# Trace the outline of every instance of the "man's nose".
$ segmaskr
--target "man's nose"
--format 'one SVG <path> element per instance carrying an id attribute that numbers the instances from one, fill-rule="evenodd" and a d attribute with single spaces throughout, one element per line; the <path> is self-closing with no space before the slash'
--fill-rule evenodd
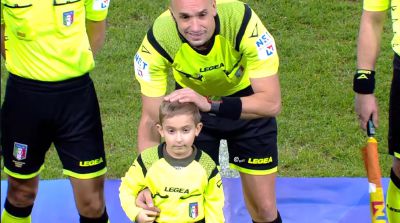
<path id="1" fill-rule="evenodd" d="M 191 31 L 195 32 L 199 32 L 201 29 L 200 20 L 197 18 L 193 18 L 191 21 Z"/>

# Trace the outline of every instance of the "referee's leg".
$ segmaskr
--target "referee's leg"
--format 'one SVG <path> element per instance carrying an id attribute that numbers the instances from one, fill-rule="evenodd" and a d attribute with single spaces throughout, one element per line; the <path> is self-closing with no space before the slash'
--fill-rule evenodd
<path id="1" fill-rule="evenodd" d="M 389 153 L 394 156 L 393 161 L 392 169 L 391 170 L 389 186 L 387 192 L 387 196 L 386 200 L 387 210 L 388 219 L 390 223 L 396 223 L 400 222 L 400 136 L 400 94 L 400 69 L 395 68 L 394 70 L 392 83 L 390 96 L 389 117 L 389 137 L 388 135 L 389 143 Z"/>
<path id="2" fill-rule="evenodd" d="M 105 223 L 109 222 L 107 213 L 105 205 L 104 192 L 104 183 L 105 179 L 104 175 L 95 178 L 89 179 L 79 179 L 74 177 L 70 177 L 70 181 L 73 189 L 75 201 L 78 211 L 80 215 L 80 223 L 92 222 Z"/>
<path id="3" fill-rule="evenodd" d="M 240 172 L 244 196 L 247 208 L 254 222 L 258 222 L 263 223 L 265 222 L 278 223 L 282 222 L 277 209 L 276 200 L 276 192 L 275 188 L 276 184 L 276 178 L 277 174 L 273 173 L 265 175 L 252 175 Z"/>
<path id="4" fill-rule="evenodd" d="M 19 179 L 8 175 L 8 184 L 7 195 L 4 206 L 3 212 L 1 218 L 1 222 L 6 223 L 31 223 L 31 214 L 34 202 L 37 194 L 38 188 L 39 178 L 38 176 L 28 179 Z"/>
<path id="5" fill-rule="evenodd" d="M 54 143 L 63 166 L 63 173 L 68 176 L 72 185 L 75 201 L 80 217 L 80 223 L 105 223 L 109 222 L 108 215 L 105 207 L 104 190 L 105 174 L 107 170 L 99 105 L 93 83 L 88 75 L 85 75 L 72 81 L 65 83 L 64 88 L 59 90 L 59 98 L 63 98 L 56 107 L 59 115 L 55 121 L 58 130 Z"/>

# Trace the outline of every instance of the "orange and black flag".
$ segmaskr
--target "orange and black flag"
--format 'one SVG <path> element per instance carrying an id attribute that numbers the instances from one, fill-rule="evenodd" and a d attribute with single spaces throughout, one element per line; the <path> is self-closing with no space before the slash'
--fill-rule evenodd
<path id="1" fill-rule="evenodd" d="M 375 133 L 375 128 L 371 118 L 368 122 L 367 130 L 368 140 L 366 146 L 361 149 L 364 163 L 367 174 L 369 184 L 370 202 L 370 207 L 371 217 L 372 223 L 387 223 L 385 210 L 385 206 L 383 190 L 381 180 L 381 172 L 379 164 L 378 149 L 378 145 L 377 141 L 374 137 Z"/>

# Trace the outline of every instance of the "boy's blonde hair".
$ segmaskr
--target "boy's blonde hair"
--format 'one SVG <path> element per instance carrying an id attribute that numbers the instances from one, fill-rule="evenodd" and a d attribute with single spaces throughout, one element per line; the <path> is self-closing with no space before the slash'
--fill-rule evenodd
<path id="1" fill-rule="evenodd" d="M 175 102 L 163 101 L 160 106 L 159 111 L 159 118 L 160 124 L 162 124 L 164 120 L 164 119 L 173 117 L 177 115 L 186 114 L 191 115 L 193 116 L 193 120 L 196 125 L 200 123 L 201 117 L 199 110 L 199 109 L 195 104 L 191 102 L 187 102 L 183 103 Z"/>

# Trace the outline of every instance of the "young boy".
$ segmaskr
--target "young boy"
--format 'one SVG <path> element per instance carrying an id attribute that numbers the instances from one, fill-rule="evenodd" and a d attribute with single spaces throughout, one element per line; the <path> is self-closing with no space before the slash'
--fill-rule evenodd
<path id="1" fill-rule="evenodd" d="M 159 145 L 145 150 L 139 155 L 123 178 L 119 189 L 122 208 L 130 219 L 139 223 L 155 222 L 162 223 L 184 223 L 195 222 L 218 223 L 224 222 L 223 210 L 224 196 L 221 178 L 215 163 L 207 154 L 196 148 L 193 144 L 195 138 L 200 133 L 202 126 L 198 107 L 193 103 L 165 102 L 161 104 L 159 111 L 159 123 L 157 129 L 165 141 Z M 135 203 L 138 193 L 147 187 L 151 192 L 155 206 L 159 208 L 161 212 L 139 208 Z"/>

